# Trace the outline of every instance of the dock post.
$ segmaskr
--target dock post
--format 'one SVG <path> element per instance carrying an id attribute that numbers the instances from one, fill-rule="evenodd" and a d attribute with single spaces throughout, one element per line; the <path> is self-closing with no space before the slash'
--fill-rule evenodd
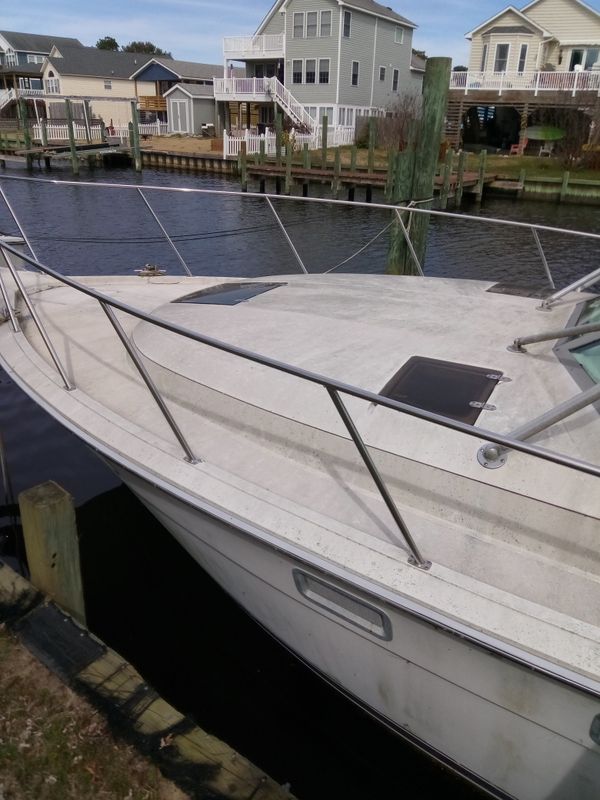
<path id="1" fill-rule="evenodd" d="M 291 195 L 292 179 L 292 168 L 293 148 L 292 144 L 289 139 L 286 145 L 285 181 L 284 186 L 284 195 Z"/>
<path id="2" fill-rule="evenodd" d="M 391 200 L 392 204 L 406 203 L 411 193 L 414 180 L 415 160 L 415 154 L 411 144 L 409 149 L 396 153 L 394 161 L 394 171 Z M 418 274 L 418 268 L 408 250 L 408 246 L 401 226 L 398 220 L 394 220 L 390 237 L 390 246 L 388 256 L 387 273 L 397 275 L 404 274 L 413 275 Z M 406 226 L 410 230 L 420 215 L 415 215 L 411 223 L 409 213 L 407 217 L 403 217 Z"/>
<path id="3" fill-rule="evenodd" d="M 241 180 L 241 192 L 247 192 L 248 185 L 247 176 L 247 144 L 245 140 L 240 143 L 240 159 L 239 163 Z"/>
<path id="4" fill-rule="evenodd" d="M 70 149 L 73 174 L 75 175 L 79 175 L 79 162 L 77 154 L 76 142 L 75 138 L 73 118 L 71 103 L 70 99 L 65 99 L 65 104 L 67 120 L 68 133 Z"/>
<path id="5" fill-rule="evenodd" d="M 32 142 L 28 122 L 27 105 L 25 100 L 21 96 L 18 101 L 19 116 L 23 127 L 24 147 L 25 151 L 30 151 L 32 147 Z M 33 158 L 32 154 L 28 152 L 26 158 L 27 169 L 30 170 L 33 168 Z"/>
<path id="6" fill-rule="evenodd" d="M 466 164 L 467 154 L 465 150 L 461 150 L 459 155 L 457 175 L 457 180 L 455 198 L 455 206 L 460 207 L 462 202 L 464 187 L 464 175 Z"/>
<path id="7" fill-rule="evenodd" d="M 311 157 L 309 149 L 309 145 L 306 141 L 303 146 L 303 169 L 311 169 Z"/>
<path id="8" fill-rule="evenodd" d="M 393 194 L 396 162 L 396 150 L 390 149 L 388 152 L 388 167 L 384 194 L 386 202 L 391 202 Z"/>
<path id="9" fill-rule="evenodd" d="M 370 117 L 368 123 L 368 171 L 370 174 L 374 172 L 375 165 L 375 161 L 376 129 L 376 117 Z"/>
<path id="10" fill-rule="evenodd" d="M 454 151 L 450 148 L 447 149 L 444 165 L 443 180 L 440 202 L 440 208 L 444 211 L 447 207 L 449 195 L 454 158 Z"/>
<path id="11" fill-rule="evenodd" d="M 137 104 L 136 100 L 131 101 L 132 123 L 134 165 L 135 171 L 139 173 L 142 171 L 142 166 L 140 145 L 139 122 Z"/>
<path id="12" fill-rule="evenodd" d="M 75 513 L 72 497 L 55 482 L 49 481 L 20 493 L 18 498 L 28 564 L 32 583 L 42 592 L 48 595 L 81 623 L 85 625 L 85 612 Z"/>
<path id="13" fill-rule="evenodd" d="M 484 185 L 487 160 L 487 152 L 484 148 L 480 153 L 480 157 L 478 175 L 478 180 L 476 188 L 475 197 L 477 203 L 481 203 L 482 199 Z"/>
<path id="14" fill-rule="evenodd" d="M 259 144 L 259 164 L 264 166 L 266 159 L 266 148 L 265 139 L 261 137 Z"/>
<path id="15" fill-rule="evenodd" d="M 322 161 L 321 165 L 323 170 L 327 170 L 327 157 L 328 135 L 328 117 L 325 115 L 322 120 Z"/>
<path id="16" fill-rule="evenodd" d="M 517 198 L 521 199 L 525 195 L 526 169 L 521 169 L 519 176 L 519 182 L 517 192 Z"/>
<path id="17" fill-rule="evenodd" d="M 91 125 L 90 121 L 91 117 L 91 109 L 89 100 L 83 100 L 84 121 L 86 136 L 86 141 L 88 144 L 92 144 Z"/>
<path id="18" fill-rule="evenodd" d="M 276 117 L 275 123 L 276 143 L 276 166 L 280 167 L 282 163 L 281 153 L 282 147 L 282 143 L 283 121 L 281 112 L 278 111 Z"/>
<path id="19" fill-rule="evenodd" d="M 568 187 L 570 176 L 570 172 L 566 170 L 563 174 L 562 182 L 559 197 L 559 202 L 563 202 L 566 199 L 568 191 Z"/>
<path id="20" fill-rule="evenodd" d="M 427 62 L 423 83 L 422 119 L 419 134 L 416 141 L 415 164 L 411 200 L 421 203 L 421 207 L 427 207 L 433 196 L 434 179 L 438 160 L 450 83 L 451 59 L 442 57 L 431 57 Z M 416 256 L 421 265 L 424 265 L 429 219 L 427 215 L 413 215 L 411 237 Z"/>
<path id="21" fill-rule="evenodd" d="M 339 147 L 335 148 L 334 161 L 334 178 L 332 182 L 332 191 L 333 197 L 337 199 L 339 196 L 341 184 L 341 153 Z"/>

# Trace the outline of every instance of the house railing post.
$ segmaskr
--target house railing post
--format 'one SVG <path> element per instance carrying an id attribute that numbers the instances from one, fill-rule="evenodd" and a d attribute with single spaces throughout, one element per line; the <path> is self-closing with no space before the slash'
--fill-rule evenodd
<path id="1" fill-rule="evenodd" d="M 535 88 L 535 92 L 534 96 L 538 96 L 539 88 L 540 77 L 540 73 L 539 70 L 536 74 Z"/>
<path id="2" fill-rule="evenodd" d="M 580 73 L 576 70 L 574 77 L 572 96 L 574 97 L 576 94 L 578 83 L 578 78 Z"/>

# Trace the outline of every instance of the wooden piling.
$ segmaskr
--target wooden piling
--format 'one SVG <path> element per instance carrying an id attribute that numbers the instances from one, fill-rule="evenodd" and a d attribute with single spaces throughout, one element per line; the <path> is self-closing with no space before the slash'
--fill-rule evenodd
<path id="1" fill-rule="evenodd" d="M 478 172 L 478 179 L 475 194 L 476 203 L 481 203 L 483 193 L 487 160 L 487 152 L 484 148 L 480 153 L 480 156 Z"/>
<path id="2" fill-rule="evenodd" d="M 568 190 L 568 186 L 570 177 L 570 172 L 566 170 L 563 174 L 560 192 L 559 197 L 559 202 L 563 202 L 566 198 Z"/>
<path id="3" fill-rule="evenodd" d="M 328 118 L 325 114 L 322 121 L 322 169 L 327 169 L 327 155 L 328 133 Z"/>
<path id="4" fill-rule="evenodd" d="M 525 193 L 526 170 L 522 169 L 520 172 L 517 192 L 517 198 L 522 198 Z"/>
<path id="5" fill-rule="evenodd" d="M 79 547 L 73 498 L 55 482 L 49 481 L 21 493 L 18 498 L 28 563 L 32 582 L 39 590 L 48 595 L 81 623 L 85 625 L 85 612 L 79 554 Z"/>
<path id="6" fill-rule="evenodd" d="M 376 126 L 377 122 L 375 117 L 370 117 L 368 123 L 368 171 L 370 174 L 374 172 L 375 162 L 376 130 Z"/>
<path id="7" fill-rule="evenodd" d="M 259 144 L 259 164 L 264 165 L 266 161 L 266 148 L 265 139 L 261 137 Z"/>
<path id="8" fill-rule="evenodd" d="M 303 146 L 303 153 L 302 164 L 304 169 L 311 169 L 311 157 L 309 149 L 309 145 L 306 141 Z"/>
<path id="9" fill-rule="evenodd" d="M 90 121 L 91 119 L 91 108 L 89 100 L 84 100 L 83 102 L 84 120 L 86 136 L 86 141 L 88 144 L 92 144 L 91 127 Z"/>
<path id="10" fill-rule="evenodd" d="M 451 181 L 454 159 L 454 151 L 450 148 L 447 149 L 444 165 L 443 180 L 440 201 L 440 208 L 444 211 L 447 207 L 450 190 Z"/>
<path id="11" fill-rule="evenodd" d="M 350 172 L 356 172 L 357 164 L 357 156 L 358 148 L 354 145 L 352 145 L 350 153 Z"/>
<path id="12" fill-rule="evenodd" d="M 276 115 L 275 125 L 276 141 L 276 155 L 275 159 L 277 167 L 280 167 L 282 162 L 281 156 L 282 144 L 283 122 L 282 115 L 279 110 Z"/>
<path id="13" fill-rule="evenodd" d="M 139 118 L 137 104 L 136 100 L 131 101 L 132 125 L 133 144 L 134 168 L 137 173 L 142 172 L 142 164 L 140 143 L 139 124 Z"/>
<path id="14" fill-rule="evenodd" d="M 292 168 L 293 148 L 292 144 L 289 139 L 286 146 L 285 180 L 284 187 L 284 191 L 285 195 L 291 195 L 292 179 Z"/>
<path id="15" fill-rule="evenodd" d="M 240 151 L 239 164 L 241 183 L 241 192 L 247 192 L 248 185 L 247 178 L 247 143 L 243 140 L 240 145 Z"/>
<path id="16" fill-rule="evenodd" d="M 339 147 L 335 149 L 334 162 L 334 178 L 332 182 L 332 193 L 333 197 L 337 199 L 339 196 L 341 185 L 341 153 Z"/>
<path id="17" fill-rule="evenodd" d="M 67 122 L 68 133 L 70 149 L 73 174 L 77 176 L 79 173 L 79 162 L 77 152 L 74 128 L 72 109 L 70 100 L 66 98 L 65 103 Z"/>
<path id="18" fill-rule="evenodd" d="M 414 179 L 415 155 L 411 145 L 409 149 L 395 154 L 391 202 L 395 204 L 405 204 L 410 196 Z M 403 230 L 397 218 L 393 222 L 390 238 L 390 246 L 388 254 L 387 273 L 392 274 L 416 274 L 418 270 L 408 249 Z M 408 228 L 412 227 L 409 223 L 409 213 L 404 211 L 403 222 Z"/>
<path id="19" fill-rule="evenodd" d="M 457 179 L 455 197 L 455 206 L 461 207 L 464 189 L 464 174 L 466 166 L 467 154 L 465 150 L 461 150 L 459 156 L 457 174 Z"/>

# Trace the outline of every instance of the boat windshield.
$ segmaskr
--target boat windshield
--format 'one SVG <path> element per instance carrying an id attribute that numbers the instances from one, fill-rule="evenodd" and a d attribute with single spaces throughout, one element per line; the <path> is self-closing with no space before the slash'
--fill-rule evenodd
<path id="1" fill-rule="evenodd" d="M 579 364 L 583 367 L 587 374 L 595 383 L 600 384 L 600 341 L 594 341 L 572 351 L 575 358 Z M 600 313 L 600 305 L 598 310 Z"/>
<path id="2" fill-rule="evenodd" d="M 600 323 L 600 297 L 597 297 L 587 302 L 579 320 L 579 324 L 585 324 Z"/>

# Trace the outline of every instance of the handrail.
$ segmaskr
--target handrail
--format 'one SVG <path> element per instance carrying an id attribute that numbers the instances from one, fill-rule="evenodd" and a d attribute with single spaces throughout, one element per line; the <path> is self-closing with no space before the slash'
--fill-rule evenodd
<path id="1" fill-rule="evenodd" d="M 60 282 L 88 296 L 160 328 L 216 349 L 322 386 L 391 410 L 399 411 L 405 414 L 478 439 L 483 439 L 547 461 L 595 476 L 600 478 L 600 467 L 570 456 L 555 453 L 544 448 L 513 439 L 509 436 L 473 426 L 448 417 L 397 401 L 355 386 L 287 363 L 191 330 L 147 313 L 84 285 L 21 253 L 8 244 L 0 242 L 0 248 L 8 251 Z"/>
<path id="2" fill-rule="evenodd" d="M 600 267 L 585 276 L 577 280 L 543 300 L 541 304 L 541 309 L 548 309 L 561 298 L 572 292 L 580 290 L 600 280 Z"/>
<path id="3" fill-rule="evenodd" d="M 573 336 L 577 336 L 600 331 L 600 323 L 590 323 L 577 326 L 572 326 L 560 329 L 548 331 L 538 334 L 515 338 L 512 345 L 510 345 L 508 349 L 514 352 L 527 352 L 524 345 L 549 341 L 556 340 Z"/>

